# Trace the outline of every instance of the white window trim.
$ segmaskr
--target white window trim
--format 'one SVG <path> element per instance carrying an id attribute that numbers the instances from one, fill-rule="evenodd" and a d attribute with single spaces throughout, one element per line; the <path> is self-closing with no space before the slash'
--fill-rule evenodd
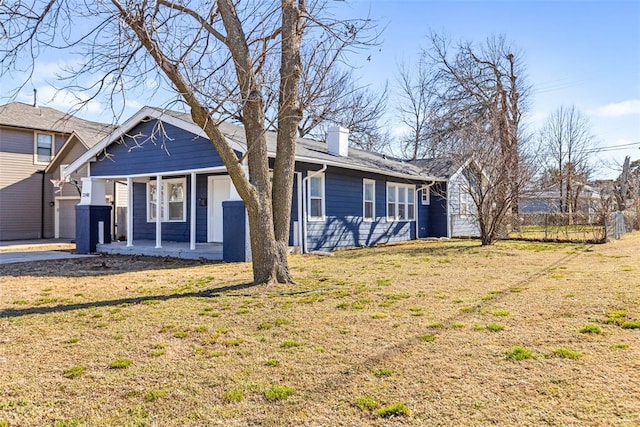
<path id="1" fill-rule="evenodd" d="M 458 188 L 459 204 L 458 209 L 459 207 L 459 216 L 462 218 L 466 218 L 470 213 L 470 196 L 467 189 L 463 185 L 459 185 Z"/>
<path id="2" fill-rule="evenodd" d="M 319 222 L 325 220 L 326 214 L 325 207 L 326 209 L 325 184 L 325 177 L 324 172 L 313 176 L 309 178 L 308 183 L 309 189 L 308 187 L 307 204 L 308 208 L 307 213 L 307 217 L 308 221 Z M 311 180 L 316 178 L 321 180 L 321 198 L 320 196 L 321 204 L 321 210 L 322 216 L 311 216 L 311 202 L 312 198 L 311 193 Z M 317 197 L 314 198 L 317 199 Z"/>
<path id="3" fill-rule="evenodd" d="M 387 221 L 392 222 L 410 222 L 416 220 L 416 208 L 415 185 L 409 184 L 404 184 L 392 182 L 387 182 L 386 190 L 387 188 L 386 199 Z M 413 213 L 412 217 L 404 219 L 400 219 L 398 216 L 398 207 L 401 203 L 399 201 L 400 198 L 399 195 L 400 190 L 405 191 L 405 201 L 401 204 L 404 204 L 405 208 L 405 212 L 408 214 L 409 209 L 408 208 L 409 205 L 413 205 Z M 388 212 L 389 208 L 389 203 L 388 196 L 390 187 L 396 188 L 395 212 L 395 216 L 391 217 Z M 413 192 L 413 203 L 410 204 L 408 194 L 409 192 Z"/>
<path id="4" fill-rule="evenodd" d="M 170 179 L 162 179 L 162 185 L 161 218 L 161 222 L 167 223 L 176 222 L 186 222 L 186 218 L 187 210 L 186 206 L 187 198 L 187 187 L 186 178 L 174 178 Z M 181 219 L 168 220 L 169 212 L 169 199 L 168 201 L 169 193 L 168 188 L 170 184 L 174 184 L 176 183 L 182 183 L 184 191 L 183 204 L 183 214 Z M 149 207 L 151 201 L 150 196 L 150 187 L 156 185 L 156 180 L 147 182 L 146 187 L 146 201 L 147 223 L 154 223 L 157 221 L 151 218 L 151 211 Z"/>
<path id="5" fill-rule="evenodd" d="M 33 154 L 34 164 L 39 165 L 48 165 L 55 156 L 55 134 L 47 132 L 42 132 L 34 131 L 34 143 L 33 145 L 34 149 Z M 38 135 L 47 135 L 51 137 L 51 156 L 50 160 L 45 162 L 38 160 Z"/>
<path id="6" fill-rule="evenodd" d="M 363 222 L 373 222 L 376 217 L 376 212 L 375 214 L 376 208 L 376 181 L 369 179 L 363 179 Z M 367 200 L 365 199 L 366 191 L 366 187 L 368 184 L 373 185 L 372 200 L 369 201 L 372 203 L 372 216 L 369 218 L 366 217 L 366 204 Z"/>
<path id="7" fill-rule="evenodd" d="M 427 206 L 430 205 L 430 187 L 423 187 L 421 193 L 421 203 L 423 206 Z"/>

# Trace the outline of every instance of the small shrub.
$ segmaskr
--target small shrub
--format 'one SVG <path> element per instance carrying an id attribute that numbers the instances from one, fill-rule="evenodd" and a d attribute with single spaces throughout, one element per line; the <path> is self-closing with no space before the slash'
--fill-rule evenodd
<path id="1" fill-rule="evenodd" d="M 378 404 L 375 399 L 374 399 L 370 397 L 361 397 L 357 399 L 356 398 L 356 403 L 355 403 L 358 408 L 363 411 L 371 411 L 375 410 L 378 406 Z"/>
<path id="2" fill-rule="evenodd" d="M 158 389 L 156 390 L 151 390 L 144 394 L 145 401 L 146 400 L 150 402 L 155 401 L 163 397 L 167 396 L 168 392 L 167 390 Z"/>
<path id="3" fill-rule="evenodd" d="M 435 341 L 437 337 L 434 335 L 424 335 L 420 336 L 420 339 L 425 342 L 431 342 Z"/>
<path id="4" fill-rule="evenodd" d="M 522 360 L 529 359 L 533 357 L 533 355 L 531 351 L 521 346 L 515 346 L 507 353 L 507 357 L 510 359 L 515 360 Z"/>
<path id="5" fill-rule="evenodd" d="M 117 359 L 111 362 L 109 366 L 112 369 L 125 369 L 132 365 L 132 360 L 124 358 L 120 358 L 122 359 Z"/>
<path id="6" fill-rule="evenodd" d="M 265 366 L 275 367 L 279 365 L 279 361 L 276 359 L 269 359 L 265 362 Z"/>
<path id="7" fill-rule="evenodd" d="M 404 403 L 400 403 L 391 405 L 378 409 L 376 412 L 380 417 L 385 418 L 396 416 L 409 416 L 409 411 Z"/>
<path id="8" fill-rule="evenodd" d="M 239 402 L 243 400 L 244 398 L 244 391 L 241 389 L 234 389 L 228 391 L 224 393 L 223 397 L 226 401 L 231 402 Z"/>
<path id="9" fill-rule="evenodd" d="M 502 325 L 494 323 L 489 323 L 491 324 L 487 324 L 486 329 L 492 332 L 497 332 L 502 331 L 506 328 Z"/>
<path id="10" fill-rule="evenodd" d="M 267 400 L 272 401 L 278 401 L 286 399 L 295 393 L 295 389 L 285 386 L 277 385 L 273 385 L 267 390 L 266 390 L 264 395 Z"/>
<path id="11" fill-rule="evenodd" d="M 561 358 L 576 359 L 577 359 L 583 356 L 583 354 L 579 352 L 573 350 L 561 348 L 559 348 L 553 351 L 554 355 Z"/>
<path id="12" fill-rule="evenodd" d="M 579 330 L 580 333 L 589 334 L 599 334 L 603 331 L 602 330 L 598 325 L 591 324 L 587 325 L 586 325 Z"/>
<path id="13" fill-rule="evenodd" d="M 299 347 L 301 344 L 298 342 L 294 340 L 285 340 L 287 341 L 283 341 L 280 346 L 282 348 L 292 348 Z"/>
<path id="14" fill-rule="evenodd" d="M 74 367 L 67 369 L 63 372 L 63 375 L 67 378 L 71 379 L 79 377 L 85 373 L 86 369 L 85 367 L 81 366 L 74 366 Z"/>

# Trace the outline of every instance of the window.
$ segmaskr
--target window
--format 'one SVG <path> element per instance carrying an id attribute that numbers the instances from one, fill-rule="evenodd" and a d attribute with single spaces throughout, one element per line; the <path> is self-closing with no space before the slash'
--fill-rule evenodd
<path id="1" fill-rule="evenodd" d="M 181 178 L 177 179 L 162 180 L 161 208 L 161 222 L 182 222 L 186 221 L 186 199 L 185 195 L 186 183 L 186 178 Z M 153 181 L 147 184 L 147 222 L 156 222 L 156 210 L 158 199 L 157 183 Z"/>
<path id="2" fill-rule="evenodd" d="M 363 179 L 363 221 L 373 221 L 375 218 L 375 181 L 373 180 Z"/>
<path id="3" fill-rule="evenodd" d="M 48 164 L 54 156 L 54 136 L 51 134 L 35 133 L 34 152 L 34 163 L 39 164 Z"/>
<path id="4" fill-rule="evenodd" d="M 317 175 L 309 178 L 309 211 L 308 215 L 310 220 L 324 220 L 324 175 Z"/>
<path id="5" fill-rule="evenodd" d="M 413 221 L 415 218 L 415 186 L 411 185 L 391 183 L 387 183 L 387 217 L 389 221 Z"/>
<path id="6" fill-rule="evenodd" d="M 423 187 L 421 194 L 421 204 L 424 205 L 430 205 L 430 188 L 428 187 Z"/>
<path id="7" fill-rule="evenodd" d="M 469 195 L 466 189 L 462 187 L 464 186 L 459 186 L 459 210 L 460 216 L 464 217 L 468 215 L 469 213 Z"/>

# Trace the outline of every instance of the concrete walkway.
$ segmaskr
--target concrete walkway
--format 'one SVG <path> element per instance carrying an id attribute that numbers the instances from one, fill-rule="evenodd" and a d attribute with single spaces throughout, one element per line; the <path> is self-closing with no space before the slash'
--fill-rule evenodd
<path id="1" fill-rule="evenodd" d="M 62 245 L 68 245 L 72 242 L 67 239 L 40 239 L 36 240 L 0 241 L 0 264 L 18 263 L 25 262 L 54 260 L 92 257 L 96 255 L 80 255 L 68 252 L 57 250 L 47 250 L 47 248 L 51 248 Z M 24 250 L 28 248 L 33 250 Z"/>

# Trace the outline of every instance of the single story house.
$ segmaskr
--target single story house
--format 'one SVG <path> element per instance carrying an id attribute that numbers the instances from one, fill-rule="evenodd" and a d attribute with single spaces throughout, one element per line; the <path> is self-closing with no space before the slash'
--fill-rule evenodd
<path id="1" fill-rule="evenodd" d="M 157 249 L 169 242 L 182 242 L 194 251 L 197 244 L 247 241 L 249 232 L 233 235 L 224 213 L 226 203 L 240 199 L 217 152 L 202 130 L 193 123 L 189 114 L 149 107 L 144 107 L 121 126 L 66 168 L 66 175 L 88 166 L 89 176 L 84 179 L 82 205 L 103 205 L 105 183 L 119 182 L 126 184 L 128 190 L 127 247 L 135 247 L 136 242 L 154 242 Z M 449 236 L 447 214 L 446 179 L 428 175 L 422 167 L 375 153 L 348 147 L 348 130 L 339 127 L 328 130 L 327 143 L 301 138 L 297 141 L 291 222 L 290 245 L 304 253 L 403 241 L 420 238 Z M 240 126 L 221 122 L 220 128 L 238 155 L 242 156 L 246 149 L 244 129 Z M 275 157 L 276 133 L 267 131 L 268 152 Z M 245 243 L 241 250 L 247 255 L 235 259 L 250 259 L 249 245 Z M 436 184 L 443 184 L 435 191 Z"/>
<path id="2" fill-rule="evenodd" d="M 0 105 L 0 240 L 14 240 L 52 238 L 75 239 L 75 207 L 80 200 L 80 190 L 76 185 L 87 172 L 85 168 L 80 168 L 61 181 L 62 170 L 113 131 L 113 126 L 81 119 L 52 108 L 17 102 Z M 107 192 L 108 197 L 114 197 L 114 188 Z"/>
<path id="3" fill-rule="evenodd" d="M 425 192 L 422 196 L 426 198 L 428 194 L 437 194 L 443 197 L 439 200 L 444 201 L 446 214 L 444 218 L 447 224 L 435 224 L 431 227 L 438 227 L 441 234 L 447 237 L 455 237 L 464 238 L 481 236 L 477 218 L 477 208 L 472 198 L 470 182 L 468 175 L 468 167 L 480 167 L 474 160 L 468 159 L 461 163 L 451 158 L 428 158 L 414 160 L 410 162 L 422 169 L 423 173 L 433 176 L 438 180 L 437 184 L 433 187 L 430 193 Z"/>

